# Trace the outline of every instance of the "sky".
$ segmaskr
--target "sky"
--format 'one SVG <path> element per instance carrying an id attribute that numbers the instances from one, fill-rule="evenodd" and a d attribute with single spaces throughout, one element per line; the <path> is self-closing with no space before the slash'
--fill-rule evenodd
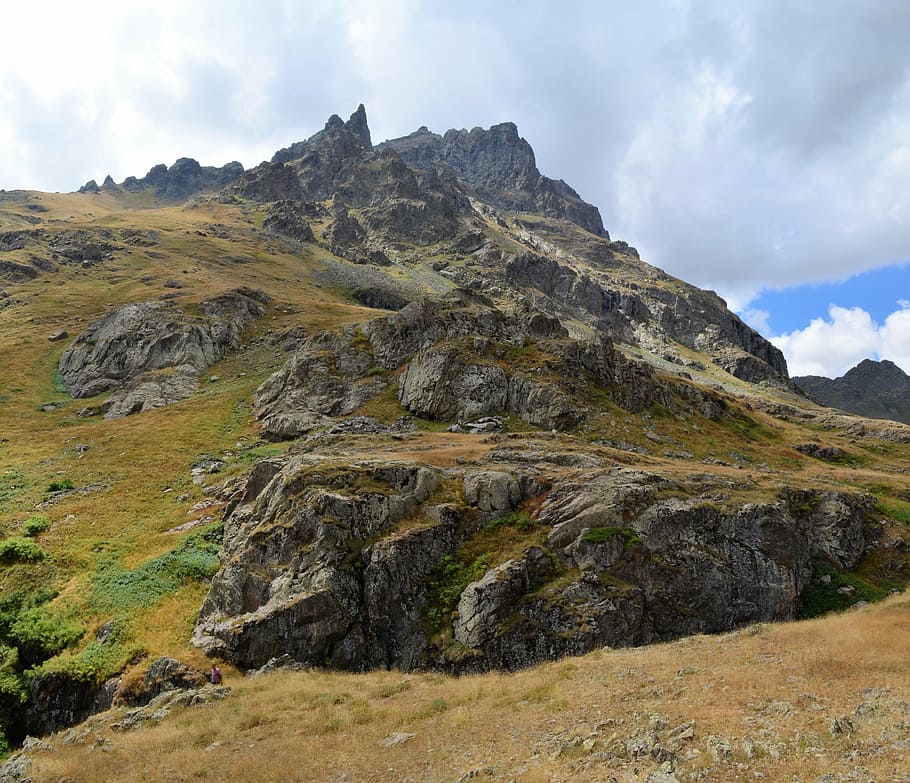
<path id="1" fill-rule="evenodd" d="M 237 159 L 249 167 L 321 128 L 330 114 L 347 115 L 364 102 L 374 141 L 401 136 L 424 124 L 436 131 L 513 121 L 533 147 L 542 173 L 566 181 L 600 210 L 611 236 L 637 246 L 643 259 L 689 282 L 718 291 L 741 316 L 785 351 L 791 374 L 841 375 L 864 358 L 890 359 L 910 373 L 910 3 L 905 0 L 741 0 L 735 3 L 680 0 L 613 1 L 471 0 L 449 3 L 413 0 L 130 0 L 48 0 L 42 4 L 7 3 L 3 11 L 4 41 L 0 51 L 0 187 L 72 191 L 91 178 L 141 176 L 154 165 L 189 155 L 210 166 Z"/>

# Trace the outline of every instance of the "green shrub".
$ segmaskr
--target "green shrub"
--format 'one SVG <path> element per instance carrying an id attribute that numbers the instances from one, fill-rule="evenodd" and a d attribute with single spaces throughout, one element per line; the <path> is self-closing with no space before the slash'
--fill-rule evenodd
<path id="1" fill-rule="evenodd" d="M 58 654 L 67 647 L 80 639 L 84 633 L 84 629 L 80 626 L 68 621 L 42 607 L 39 607 L 22 612 L 11 626 L 9 633 L 11 642 L 17 647 L 20 667 L 26 668 L 36 665 Z"/>
<path id="2" fill-rule="evenodd" d="M 490 569 L 485 555 L 481 555 L 470 562 L 464 562 L 450 555 L 445 555 L 440 560 L 428 580 L 427 601 L 425 615 L 435 630 L 440 630 L 445 626 L 454 610 L 461 595 L 469 583 L 479 579 Z"/>
<path id="3" fill-rule="evenodd" d="M 538 528 L 538 522 L 527 513 L 522 511 L 508 513 L 493 520 L 485 528 L 491 530 L 500 527 L 511 527 L 522 533 L 529 533 Z"/>
<path id="4" fill-rule="evenodd" d="M 46 490 L 47 493 L 54 493 L 72 490 L 75 486 L 72 480 L 68 478 L 53 481 L 49 484 Z"/>
<path id="5" fill-rule="evenodd" d="M 880 600 L 887 596 L 888 592 L 885 588 L 877 586 L 850 572 L 839 572 L 826 563 L 820 561 L 813 563 L 813 573 L 810 581 L 800 597 L 800 606 L 799 617 L 804 618 L 816 617 L 830 612 L 843 610 L 860 601 L 872 602 Z M 852 587 L 854 592 L 843 593 L 839 592 L 840 587 Z"/>
<path id="6" fill-rule="evenodd" d="M 22 526 L 23 535 L 30 538 L 34 538 L 47 530 L 50 525 L 50 521 L 47 517 L 40 515 L 34 515 L 25 520 Z"/>
<path id="7" fill-rule="evenodd" d="M 48 557 L 48 553 L 33 541 L 27 538 L 14 537 L 0 541 L 0 565 L 8 565 L 21 562 L 38 562 Z"/>

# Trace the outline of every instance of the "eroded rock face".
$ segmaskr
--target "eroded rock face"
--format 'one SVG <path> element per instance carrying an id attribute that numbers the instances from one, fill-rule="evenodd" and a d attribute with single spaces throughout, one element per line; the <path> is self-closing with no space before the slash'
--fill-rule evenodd
<path id="1" fill-rule="evenodd" d="M 383 666 L 460 670 L 512 669 L 601 647 L 642 644 L 694 633 L 723 631 L 750 622 L 792 618 L 816 557 L 845 569 L 854 568 L 866 546 L 866 499 L 844 493 L 792 491 L 765 503 L 717 507 L 692 499 L 693 489 L 644 472 L 621 468 L 575 472 L 547 487 L 522 468 L 471 470 L 454 480 L 464 493 L 454 502 L 433 505 L 432 492 L 453 476 L 413 463 L 327 464 L 312 456 L 264 463 L 252 473 L 246 491 L 226 520 L 223 562 L 199 616 L 194 643 L 243 667 L 255 668 L 282 654 L 304 663 L 355 669 Z M 451 617 L 439 615 L 429 601 L 451 587 L 445 581 L 471 540 L 489 525 L 515 524 L 506 515 L 536 493 L 537 519 L 521 518 L 527 545 L 520 556 L 485 552 L 486 573 L 463 586 Z"/>
<path id="2" fill-rule="evenodd" d="M 450 168 L 456 176 L 475 189 L 480 197 L 495 205 L 510 209 L 538 212 L 567 219 L 599 236 L 608 237 L 597 208 L 583 201 L 573 189 L 564 182 L 543 177 L 537 168 L 534 153 L 527 141 L 520 137 L 514 123 L 506 122 L 486 129 L 475 128 L 470 131 L 451 129 L 441 136 L 422 128 L 408 136 L 386 142 L 379 148 L 392 148 L 410 165 L 420 169 L 433 170 L 441 166 Z"/>
<path id="3" fill-rule="evenodd" d="M 155 660 L 148 667 L 140 682 L 128 688 L 120 687 L 114 697 L 114 703 L 118 706 L 139 706 L 147 704 L 161 694 L 169 691 L 202 688 L 209 681 L 204 673 L 173 658 L 163 657 Z"/>
<path id="4" fill-rule="evenodd" d="M 457 299 L 415 302 L 394 313 L 337 333 L 321 333 L 304 341 L 286 366 L 258 389 L 253 404 L 267 439 L 278 440 L 296 437 L 328 423 L 328 417 L 350 414 L 392 384 L 397 384 L 399 402 L 411 414 L 439 421 L 466 421 L 494 414 L 511 413 L 536 426 L 564 430 L 580 424 L 589 412 L 587 396 L 592 386 L 607 392 L 614 401 L 630 410 L 642 410 L 656 401 L 673 406 L 673 391 L 645 365 L 625 359 L 606 338 L 585 342 L 570 339 L 559 320 L 531 310 L 507 313 L 486 305 L 469 304 Z M 403 368 L 399 378 L 385 372 Z"/>
<path id="5" fill-rule="evenodd" d="M 431 570 L 452 537 L 453 520 L 447 518 L 419 534 L 414 531 L 365 549 L 366 541 L 387 536 L 402 519 L 414 513 L 439 484 L 436 472 L 423 466 L 388 463 L 327 470 L 314 461 L 301 458 L 290 460 L 254 499 L 237 507 L 226 522 L 223 562 L 200 612 L 193 643 L 247 668 L 259 667 L 277 654 L 287 653 L 299 661 L 357 669 L 376 664 L 391 650 L 415 647 L 405 643 L 407 635 L 420 637 L 410 624 L 397 633 L 394 618 L 408 617 L 408 580 L 419 579 L 422 563 Z M 370 589 L 371 599 L 364 601 L 364 580 L 371 585 L 395 585 L 392 597 Z M 402 651 L 394 657 L 412 658 L 413 654 Z M 410 568 L 408 579 L 396 580 Z M 393 607 L 386 605 L 397 594 Z"/>
<path id="6" fill-rule="evenodd" d="M 127 304 L 87 328 L 64 353 L 59 361 L 59 369 L 71 394 L 79 399 L 112 390 L 121 390 L 108 404 L 107 417 L 137 412 L 186 398 L 195 391 L 197 375 L 239 346 L 242 333 L 251 320 L 264 314 L 265 294 L 249 289 L 238 289 L 201 302 L 198 306 L 200 316 L 193 318 L 171 304 L 158 301 Z"/>
<path id="7" fill-rule="evenodd" d="M 202 166 L 193 158 L 181 158 L 169 167 L 164 164 L 155 165 L 143 178 L 127 177 L 118 187 L 108 175 L 102 188 L 135 191 L 153 187 L 157 197 L 168 200 L 184 200 L 200 192 L 220 189 L 239 178 L 244 172 L 243 165 L 236 161 L 228 163 L 221 167 Z M 94 188 L 90 187 L 94 181 L 90 181 L 78 192 L 98 192 L 97 183 Z"/>
<path id="8" fill-rule="evenodd" d="M 561 305 L 596 321 L 598 328 L 620 340 L 636 343 L 652 340 L 664 341 L 668 338 L 686 347 L 706 353 L 720 366 L 735 377 L 754 383 L 765 381 L 781 384 L 787 380 L 786 361 L 779 350 L 728 310 L 724 302 L 715 294 L 680 283 L 678 292 L 670 292 L 658 286 L 637 286 L 637 291 L 613 290 L 590 274 L 582 274 L 552 258 L 535 253 L 523 253 L 510 260 L 504 270 L 506 280 L 524 286 L 534 287 Z"/>
<path id="9" fill-rule="evenodd" d="M 116 681 L 109 681 L 101 685 L 81 679 L 64 672 L 50 672 L 30 679 L 28 685 L 29 697 L 20 725 L 23 735 L 41 736 L 77 723 L 91 715 L 110 708 L 117 685 Z M 22 737 L 12 736 L 13 741 L 20 741 Z"/>

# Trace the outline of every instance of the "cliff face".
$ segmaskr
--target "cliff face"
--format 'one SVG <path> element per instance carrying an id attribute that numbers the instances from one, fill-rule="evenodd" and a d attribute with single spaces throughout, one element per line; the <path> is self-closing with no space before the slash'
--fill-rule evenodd
<path id="1" fill-rule="evenodd" d="M 487 129 L 475 128 L 470 131 L 453 129 L 440 136 L 429 131 L 424 127 L 405 137 L 388 141 L 379 146 L 394 149 L 407 164 L 426 171 L 441 167 L 449 169 L 475 192 L 478 198 L 505 209 L 534 212 L 569 220 L 596 235 L 609 239 L 597 208 L 583 201 L 573 189 L 561 180 L 553 180 L 541 175 L 537 168 L 533 150 L 526 140 L 520 137 L 515 123 L 505 122 Z"/>
<path id="2" fill-rule="evenodd" d="M 833 380 L 819 376 L 802 376 L 793 378 L 793 382 L 811 397 L 826 405 L 871 418 L 886 419 L 910 424 L 910 377 L 892 362 L 885 360 L 880 362 L 864 360 L 841 377 Z"/>
<path id="3" fill-rule="evenodd" d="M 516 668 L 601 647 L 638 645 L 690 634 L 727 630 L 743 623 L 793 618 L 817 557 L 848 570 L 857 563 L 868 541 L 865 520 L 868 505 L 857 496 L 841 493 L 785 493 L 775 502 L 724 509 L 692 501 L 691 486 L 670 483 L 657 475 L 623 469 L 587 469 L 544 484 L 534 472 L 502 455 L 492 464 L 446 474 L 426 464 L 372 461 L 330 466 L 309 455 L 263 464 L 254 472 L 226 521 L 224 563 L 201 610 L 193 641 L 204 650 L 246 668 L 259 667 L 281 654 L 306 664 L 355 669 L 379 667 L 438 668 L 460 671 Z M 513 553 L 499 552 L 493 543 L 506 530 L 523 545 Z M 536 519 L 515 514 L 523 500 L 543 498 Z M 435 499 L 446 484 L 457 487 L 465 501 L 442 503 Z"/>

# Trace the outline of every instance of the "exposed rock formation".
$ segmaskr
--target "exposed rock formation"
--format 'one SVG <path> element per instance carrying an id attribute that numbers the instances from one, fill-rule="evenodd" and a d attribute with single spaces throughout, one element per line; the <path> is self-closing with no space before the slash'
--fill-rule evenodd
<path id="1" fill-rule="evenodd" d="M 891 361 L 885 360 L 878 362 L 866 359 L 839 378 L 833 380 L 819 376 L 809 376 L 793 377 L 793 382 L 810 396 L 823 404 L 871 418 L 887 419 L 910 424 L 910 377 Z"/>
<path id="2" fill-rule="evenodd" d="M 170 657 L 163 657 L 151 662 L 141 680 L 129 687 L 119 686 L 113 701 L 117 705 L 140 706 L 148 703 L 163 693 L 170 691 L 195 689 L 205 686 L 208 681 L 204 673 Z"/>
<path id="3" fill-rule="evenodd" d="M 515 123 L 505 122 L 487 129 L 449 130 L 443 136 L 430 132 L 425 126 L 405 137 L 388 141 L 378 147 L 394 149 L 410 166 L 431 171 L 441 166 L 449 168 L 461 180 L 467 183 L 481 199 L 505 209 L 533 211 L 569 220 L 597 235 L 609 238 L 597 208 L 583 201 L 573 189 L 564 182 L 543 177 L 537 168 L 534 153 L 527 141 L 519 137 Z"/>
<path id="4" fill-rule="evenodd" d="M 787 380 L 787 367 L 782 352 L 730 312 L 723 301 L 713 292 L 701 291 L 678 281 L 674 291 L 659 286 L 607 287 L 609 275 L 601 277 L 593 270 L 586 274 L 580 274 L 570 266 L 538 253 L 523 253 L 509 261 L 504 270 L 506 280 L 525 288 L 535 288 L 572 313 L 593 319 L 597 328 L 624 341 L 644 344 L 674 342 L 709 355 L 724 369 L 734 376 L 750 382 L 770 381 L 780 384 Z"/>
<path id="5" fill-rule="evenodd" d="M 282 200 L 272 205 L 263 223 L 263 229 L 293 240 L 301 242 L 313 242 L 315 238 L 306 216 L 316 213 L 315 205 L 307 206 L 290 201 Z"/>
<path id="6" fill-rule="evenodd" d="M 117 685 L 116 680 L 99 685 L 64 672 L 51 672 L 31 678 L 28 683 L 28 698 L 19 727 L 23 735 L 41 736 L 82 721 L 91 714 L 110 708 Z M 24 737 L 11 737 L 18 742 Z"/>
<path id="7" fill-rule="evenodd" d="M 591 408 L 587 400 L 589 390 L 598 389 L 629 410 L 642 410 L 654 402 L 675 406 L 673 387 L 655 377 L 646 365 L 623 358 L 606 338 L 585 342 L 569 339 L 560 321 L 535 311 L 508 314 L 490 306 L 467 306 L 454 298 L 446 302 L 427 300 L 409 305 L 398 312 L 337 333 L 320 333 L 304 341 L 282 370 L 260 387 L 253 402 L 257 415 L 263 422 L 262 434 L 273 441 L 296 437 L 328 422 L 327 417 L 348 415 L 384 390 L 394 379 L 384 372 L 405 367 L 397 381 L 399 402 L 411 414 L 438 421 L 459 422 L 499 413 L 512 413 L 529 423 L 550 429 L 567 430 L 585 419 Z M 707 393 L 688 387 L 689 401 L 720 412 Z"/>
<path id="8" fill-rule="evenodd" d="M 110 190 L 123 189 L 129 191 L 136 191 L 153 187 L 157 197 L 169 200 L 181 201 L 201 192 L 218 190 L 237 180 L 244 172 L 243 165 L 236 161 L 230 162 L 221 167 L 202 166 L 193 158 L 181 158 L 169 167 L 162 163 L 155 165 L 143 178 L 127 177 L 118 187 L 108 175 L 101 188 Z M 78 192 L 100 192 L 97 184 L 92 180 Z"/>
<path id="9" fill-rule="evenodd" d="M 115 389 L 124 390 L 110 401 L 108 416 L 125 415 L 170 403 L 188 397 L 196 388 L 195 376 L 239 346 L 242 333 L 250 321 L 262 315 L 267 297 L 261 292 L 248 289 L 238 289 L 198 303 L 199 316 L 192 316 L 166 302 L 144 302 L 127 305 L 109 314 L 85 330 L 63 354 L 59 363 L 59 369 L 70 392 L 75 398 L 88 397 Z"/>
<path id="10" fill-rule="evenodd" d="M 317 461 L 301 458 L 290 461 L 257 493 L 263 477 L 255 476 L 243 500 L 225 523 L 224 566 L 214 578 L 212 588 L 200 612 L 193 641 L 208 651 L 254 669 L 284 651 L 303 662 L 354 668 L 396 663 L 398 659 L 384 660 L 390 639 L 376 640 L 375 624 L 385 628 L 392 618 L 407 617 L 406 605 L 381 606 L 375 616 L 363 601 L 367 593 L 373 602 L 383 600 L 378 590 L 364 591 L 363 582 L 390 581 L 390 574 L 410 572 L 412 579 L 431 569 L 446 547 L 435 540 L 395 547 L 386 546 L 384 558 L 363 544 L 388 532 L 425 502 L 440 482 L 435 471 L 419 466 L 390 463 L 345 467 L 320 466 Z M 440 523 L 440 539 L 452 541 L 453 520 Z M 406 583 L 397 582 L 396 590 L 399 596 L 407 592 Z M 402 558 L 397 567 L 391 564 L 397 557 Z M 355 489 L 360 482 L 367 486 L 362 490 Z"/>
<path id="11" fill-rule="evenodd" d="M 547 490 L 522 470 L 473 472 L 466 475 L 461 503 L 433 506 L 432 494 L 445 478 L 436 470 L 416 464 L 368 463 L 340 466 L 309 456 L 266 463 L 252 474 L 243 498 L 226 519 L 223 565 L 203 606 L 193 642 L 242 666 L 256 668 L 282 653 L 304 663 L 356 669 L 378 666 L 512 669 L 606 645 L 630 645 L 669 639 L 686 634 L 726 630 L 744 623 L 793 617 L 817 557 L 843 569 L 854 567 L 866 547 L 865 515 L 870 505 L 862 498 L 837 492 L 786 492 L 778 501 L 721 508 L 691 500 L 689 488 L 646 473 L 622 469 L 581 473 L 558 483 L 546 494 L 537 519 L 523 522 L 529 544 L 520 557 L 496 561 L 492 550 L 484 555 L 488 571 L 462 588 L 453 616 L 433 619 L 431 603 L 447 573 L 439 564 L 457 561 L 463 546 L 493 518 L 518 506 L 531 493 Z"/>

